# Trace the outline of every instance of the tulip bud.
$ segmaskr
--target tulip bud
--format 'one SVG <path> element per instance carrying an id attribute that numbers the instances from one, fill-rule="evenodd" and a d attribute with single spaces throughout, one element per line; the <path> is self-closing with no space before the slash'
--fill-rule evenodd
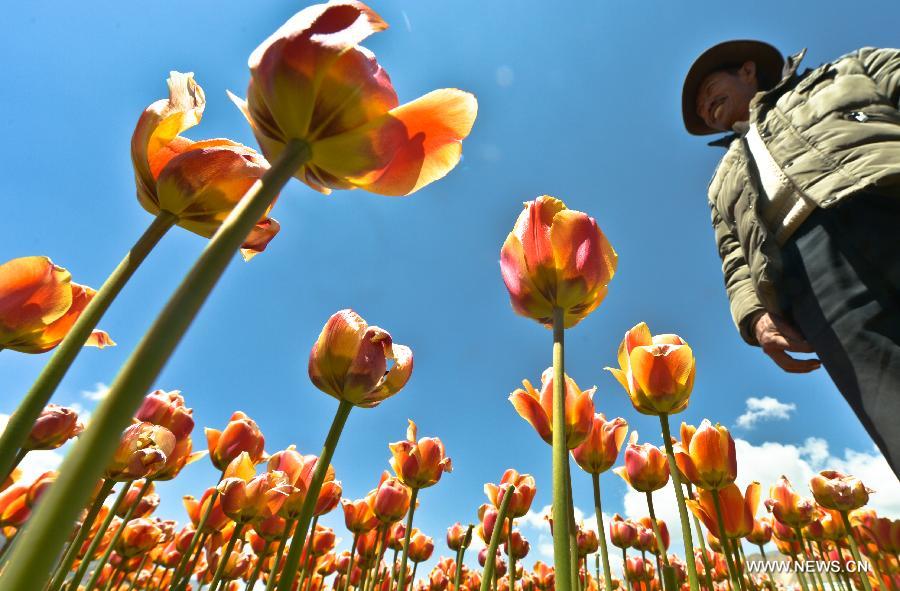
<path id="1" fill-rule="evenodd" d="M 641 413 L 650 415 L 673 414 L 680 412 L 687 407 L 693 387 L 696 368 L 692 350 L 683 339 L 673 334 L 651 335 L 648 326 L 643 322 L 627 331 L 618 351 L 619 369 L 606 367 L 626 390 L 635 409 Z"/>
<path id="2" fill-rule="evenodd" d="M 8 349 L 26 353 L 44 353 L 56 347 L 64 338 L 95 294 L 95 290 L 71 282 L 71 274 L 65 269 L 53 264 L 49 257 L 29 256 L 14 259 L 0 265 L 0 349 Z M 106 332 L 99 330 L 94 330 L 84 345 L 101 348 L 116 345 Z"/>
<path id="3" fill-rule="evenodd" d="M 467 532 L 467 528 L 458 522 L 457 522 L 448 528 L 446 538 L 447 545 L 450 550 L 457 551 L 464 545 Z"/>
<path id="4" fill-rule="evenodd" d="M 210 458 L 216 468 L 224 471 L 228 464 L 243 452 L 247 452 L 251 462 L 255 464 L 264 459 L 264 449 L 265 439 L 257 424 L 243 412 L 237 411 L 231 417 L 229 422 L 223 431 L 208 428 L 205 430 Z"/>
<path id="5" fill-rule="evenodd" d="M 553 320 L 553 309 L 558 308 L 563 311 L 565 328 L 574 326 L 596 308 L 604 298 L 617 265 L 617 256 L 593 218 L 584 213 L 568 209 L 561 200 L 544 195 L 526 204 L 502 247 L 500 255 L 501 272 L 514 310 L 519 314 L 550 326 Z"/>
<path id="6" fill-rule="evenodd" d="M 23 450 L 48 450 L 57 449 L 70 439 L 80 434 L 85 427 L 79 422 L 77 411 L 51 403 L 46 406 L 37 419 L 23 446 Z"/>
<path id="7" fill-rule="evenodd" d="M 185 508 L 192 523 L 195 528 L 198 526 L 202 516 L 207 512 L 211 497 L 216 488 L 211 486 L 204 493 L 199 502 L 192 496 L 187 496 L 183 497 L 183 501 Z M 203 531 L 208 533 L 212 533 L 223 529 L 230 521 L 223 511 L 220 496 L 217 494 L 213 502 L 213 507 L 205 524 Z"/>
<path id="8" fill-rule="evenodd" d="M 126 558 L 131 558 L 142 554 L 157 545 L 163 537 L 163 533 L 159 526 L 151 520 L 143 518 L 133 519 L 126 524 L 116 546 L 116 552 Z"/>
<path id="9" fill-rule="evenodd" d="M 379 327 L 371 326 L 352 310 L 346 309 L 333 314 L 324 327 L 311 351 L 309 359 L 309 377 L 315 386 L 330 396 L 360 407 L 371 408 L 400 391 L 410 377 L 413 366 L 412 352 L 408 347 L 394 344 L 390 334 Z M 388 369 L 388 361 L 393 361 L 393 365 Z"/>
<path id="10" fill-rule="evenodd" d="M 664 449 L 656 447 L 649 443 L 637 445 L 637 432 L 633 430 L 630 442 L 625 452 L 625 466 L 612 470 L 636 490 L 640 492 L 652 492 L 665 486 L 669 479 L 669 469 Z"/>
<path id="11" fill-rule="evenodd" d="M 622 549 L 626 549 L 630 547 L 635 543 L 638 533 L 638 529 L 634 523 L 629 520 L 623 520 L 619 514 L 615 514 L 610 522 L 609 529 L 611 543 L 615 546 Z"/>
<path id="12" fill-rule="evenodd" d="M 765 545 L 771 540 L 772 534 L 772 522 L 771 517 L 765 516 L 754 520 L 753 529 L 746 537 L 747 541 L 756 545 Z"/>
<path id="13" fill-rule="evenodd" d="M 503 474 L 499 485 L 488 483 L 484 485 L 484 491 L 490 502 L 498 509 L 511 485 L 515 485 L 515 490 L 507 508 L 507 516 L 514 518 L 523 517 L 530 510 L 533 499 L 536 493 L 535 479 L 529 474 L 519 474 L 515 469 L 507 469 Z"/>
<path id="14" fill-rule="evenodd" d="M 530 550 L 530 544 L 519 531 L 513 531 L 510 537 L 504 543 L 503 548 L 507 556 L 514 556 L 517 560 L 525 558 L 528 554 Z"/>
<path id="15" fill-rule="evenodd" d="M 430 559 L 434 549 L 434 543 L 432 538 L 418 531 L 411 535 L 409 550 L 409 559 L 414 563 L 424 562 Z"/>
<path id="16" fill-rule="evenodd" d="M 345 524 L 348 530 L 354 534 L 359 534 L 367 532 L 373 529 L 379 524 L 379 520 L 374 514 L 367 499 L 360 499 L 355 501 L 345 500 L 341 501 L 345 519 Z"/>
<path id="17" fill-rule="evenodd" d="M 396 478 L 391 477 L 385 480 L 380 484 L 375 493 L 371 498 L 371 509 L 378 519 L 384 524 L 388 524 L 401 520 L 410 507 L 411 491 Z"/>
<path id="18" fill-rule="evenodd" d="M 541 380 L 542 384 L 540 395 L 527 379 L 523 381 L 524 389 L 517 389 L 508 398 L 520 416 L 529 422 L 543 440 L 552 446 L 553 404 L 553 368 L 548 368 L 543 372 Z M 592 399 L 597 387 L 582 391 L 572 378 L 566 376 L 565 401 L 566 445 L 569 450 L 580 445 L 590 434 L 593 424 L 594 408 Z"/>
<path id="19" fill-rule="evenodd" d="M 148 422 L 165 427 L 170 430 L 179 442 L 190 435 L 194 426 L 194 421 L 192 415 L 192 409 L 186 408 L 184 398 L 178 390 L 168 392 L 161 390 L 156 390 L 145 397 L 135 416 L 137 420 Z"/>
<path id="20" fill-rule="evenodd" d="M 165 467 L 169 455 L 173 453 L 176 441 L 174 435 L 166 428 L 146 422 L 138 422 L 125 429 L 110 464 L 107 468 L 106 473 L 107 478 L 120 482 L 145 478 L 152 478 Z"/>
<path id="21" fill-rule="evenodd" d="M 388 444 L 392 454 L 390 463 L 400 481 L 411 488 L 419 489 L 432 486 L 438 482 L 443 472 L 452 472 L 451 458 L 447 457 L 443 443 L 437 438 L 423 438 L 417 441 L 417 427 L 413 421 L 409 420 L 406 440 Z"/>
<path id="22" fill-rule="evenodd" d="M 143 496 L 138 497 L 145 485 L 145 480 L 140 480 L 133 483 L 129 488 L 124 499 L 116 512 L 118 516 L 123 517 L 130 511 L 133 518 L 149 517 L 158 506 L 160 502 L 160 496 L 154 492 L 154 485 L 151 483 L 144 492 Z"/>
<path id="23" fill-rule="evenodd" d="M 870 490 L 856 477 L 833 470 L 826 470 L 813 477 L 810 482 L 810 487 L 817 502 L 825 508 L 841 511 L 849 511 L 857 509 L 863 506 L 868 502 L 869 494 L 874 491 Z"/>
<path id="24" fill-rule="evenodd" d="M 795 492 L 790 482 L 785 476 L 781 476 L 778 481 L 770 487 L 769 498 L 765 502 L 766 507 L 774 516 L 778 520 L 792 527 L 802 527 L 812 520 L 814 512 L 814 506 L 809 499 L 805 499 Z"/>
<path id="25" fill-rule="evenodd" d="M 362 2 L 333 2 L 309 6 L 287 21 L 252 53 L 249 62 L 251 76 L 247 102 L 231 96 L 248 120 L 263 151 L 269 158 L 276 158 L 289 140 L 302 141 L 309 151 L 309 159 L 294 173 L 295 177 L 324 194 L 333 189 L 361 188 L 384 195 L 406 195 L 446 175 L 459 162 L 462 141 L 468 134 L 476 117 L 477 103 L 472 95 L 455 89 L 441 89 L 401 106 L 389 78 L 370 51 L 356 45 L 371 34 L 387 28 L 387 24 Z"/>
<path id="26" fill-rule="evenodd" d="M 321 556 L 333 550 L 336 542 L 335 534 L 333 529 L 321 525 L 317 525 L 312 537 L 309 548 L 310 553 L 314 556 Z"/>
<path id="27" fill-rule="evenodd" d="M 651 532 L 653 540 L 652 545 L 648 550 L 654 554 L 658 553 L 658 545 L 652 520 L 648 515 L 640 518 L 638 522 L 642 526 Z M 657 527 L 660 533 L 663 548 L 667 550 L 670 544 L 670 535 L 665 520 L 657 519 Z"/>
<path id="28" fill-rule="evenodd" d="M 627 422 L 622 418 L 618 418 L 608 421 L 602 413 L 596 413 L 593 418 L 591 430 L 586 440 L 571 452 L 573 458 L 582 469 L 591 474 L 600 474 L 611 468 L 616 461 L 625 439 L 628 428 Z"/>

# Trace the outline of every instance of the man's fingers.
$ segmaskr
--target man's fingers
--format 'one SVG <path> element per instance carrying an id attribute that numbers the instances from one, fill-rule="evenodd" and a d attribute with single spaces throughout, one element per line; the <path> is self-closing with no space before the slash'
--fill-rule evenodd
<path id="1" fill-rule="evenodd" d="M 818 359 L 797 359 L 792 357 L 782 350 L 771 350 L 766 352 L 775 362 L 781 368 L 790 373 L 808 373 L 819 368 L 821 364 Z"/>
<path id="2" fill-rule="evenodd" d="M 803 336 L 802 333 L 791 324 L 782 320 L 775 323 L 776 330 L 791 344 L 786 349 L 791 351 L 808 353 L 813 351 L 813 349 Z"/>

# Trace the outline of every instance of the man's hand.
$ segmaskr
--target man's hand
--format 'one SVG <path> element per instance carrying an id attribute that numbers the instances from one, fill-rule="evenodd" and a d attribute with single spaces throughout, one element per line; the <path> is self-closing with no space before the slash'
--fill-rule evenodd
<path id="1" fill-rule="evenodd" d="M 752 322 L 754 333 L 763 351 L 780 367 L 788 373 L 807 373 L 819 368 L 821 364 L 818 359 L 798 359 L 789 355 L 787 351 L 806 353 L 810 353 L 814 351 L 795 327 L 782 318 L 765 313 L 761 313 Z"/>

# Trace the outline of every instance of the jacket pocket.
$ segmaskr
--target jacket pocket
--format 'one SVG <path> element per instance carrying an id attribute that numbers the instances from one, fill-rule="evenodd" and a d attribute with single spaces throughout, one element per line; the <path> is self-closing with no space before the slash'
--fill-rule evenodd
<path id="1" fill-rule="evenodd" d="M 881 111 L 854 110 L 842 113 L 842 118 L 849 121 L 853 121 L 861 123 L 875 122 L 900 124 L 900 112 L 892 113 Z"/>

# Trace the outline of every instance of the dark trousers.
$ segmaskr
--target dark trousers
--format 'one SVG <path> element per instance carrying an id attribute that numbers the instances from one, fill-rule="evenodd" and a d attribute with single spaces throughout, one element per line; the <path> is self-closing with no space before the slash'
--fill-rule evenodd
<path id="1" fill-rule="evenodd" d="M 819 209 L 810 216 L 782 248 L 784 270 L 782 287 L 786 310 L 812 347 L 837 387 L 888 461 L 895 474 L 900 478 L 900 193 L 900 188 L 880 193 L 869 191 L 856 194 L 829 209 Z"/>

